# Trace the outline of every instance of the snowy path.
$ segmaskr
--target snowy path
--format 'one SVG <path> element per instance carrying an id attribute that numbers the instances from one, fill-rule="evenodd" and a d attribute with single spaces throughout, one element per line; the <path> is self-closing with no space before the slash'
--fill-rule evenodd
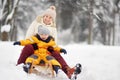
<path id="1" fill-rule="evenodd" d="M 64 47 L 68 52 L 68 54 L 66 55 L 62 54 L 62 55 L 70 66 L 72 67 L 73 66 L 77 63 L 80 62 L 82 64 L 83 68 L 82 73 L 78 76 L 78 80 L 120 80 L 120 47 L 116 47 L 100 46 L 80 45 L 81 44 L 76 45 L 72 44 L 70 45 L 64 46 Z M 53 79 L 48 79 L 37 76 L 32 74 L 33 75 L 27 75 L 22 69 L 22 65 L 16 66 L 16 62 L 18 58 L 21 51 L 22 47 L 18 46 L 13 46 L 11 42 L 0 42 L 0 76 L 1 80 L 51 80 Z M 62 80 L 60 79 L 55 79 L 58 80 Z M 68 80 L 66 79 L 61 79 L 64 80 Z"/>

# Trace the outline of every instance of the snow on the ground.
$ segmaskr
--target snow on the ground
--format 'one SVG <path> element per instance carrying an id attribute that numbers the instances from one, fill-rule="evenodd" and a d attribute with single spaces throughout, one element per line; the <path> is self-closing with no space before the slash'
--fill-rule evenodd
<path id="1" fill-rule="evenodd" d="M 69 44 L 71 45 L 61 46 L 66 49 L 68 53 L 67 54 L 67 55 L 62 54 L 62 55 L 69 65 L 72 67 L 77 63 L 81 63 L 83 68 L 82 69 L 82 73 L 78 76 L 78 80 L 120 80 L 120 47 L 118 46 L 110 46 L 94 45 L 95 46 L 89 45 L 73 44 Z M 0 76 L 1 80 L 51 80 L 53 79 L 42 78 L 33 74 L 29 75 L 24 72 L 22 68 L 22 64 L 18 66 L 16 66 L 16 63 L 21 51 L 23 47 L 21 46 L 12 46 L 13 42 L 0 42 Z M 63 79 L 55 79 L 58 80 L 68 80 L 63 78 Z"/>

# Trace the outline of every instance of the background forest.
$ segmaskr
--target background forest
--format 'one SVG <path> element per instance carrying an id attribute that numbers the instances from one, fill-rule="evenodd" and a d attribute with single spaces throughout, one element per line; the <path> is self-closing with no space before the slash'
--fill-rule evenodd
<path id="1" fill-rule="evenodd" d="M 54 5 L 56 6 L 57 16 L 56 20 L 58 33 L 58 43 L 60 44 L 79 43 L 83 43 L 92 44 L 99 43 L 105 45 L 120 45 L 120 0 L 1 0 L 0 3 L 0 41 L 14 41 L 22 39 L 24 39 L 26 32 L 26 31 L 31 23 L 36 17 L 38 15 L 43 11 L 49 7 L 50 5 Z"/>

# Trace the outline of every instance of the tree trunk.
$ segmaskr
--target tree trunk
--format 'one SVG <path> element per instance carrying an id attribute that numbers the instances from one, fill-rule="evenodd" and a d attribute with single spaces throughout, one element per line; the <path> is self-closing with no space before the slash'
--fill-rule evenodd
<path id="1" fill-rule="evenodd" d="M 92 44 L 92 35 L 93 23 L 93 6 L 94 0 L 90 0 L 90 4 L 89 8 L 90 6 L 89 13 L 89 27 L 88 30 L 89 28 L 88 40 L 88 44 Z"/>
<path id="2" fill-rule="evenodd" d="M 8 41 L 9 40 L 8 36 L 9 38 L 8 33 L 9 32 L 4 32 L 6 31 L 2 32 L 2 41 Z"/>

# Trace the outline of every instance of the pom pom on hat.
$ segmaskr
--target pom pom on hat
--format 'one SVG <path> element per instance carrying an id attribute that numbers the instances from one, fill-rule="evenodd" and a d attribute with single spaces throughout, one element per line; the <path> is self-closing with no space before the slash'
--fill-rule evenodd
<path id="1" fill-rule="evenodd" d="M 43 26 L 41 24 L 38 28 L 38 34 L 40 35 L 41 34 L 45 34 L 50 35 L 50 31 L 45 27 L 47 26 Z"/>
<path id="2" fill-rule="evenodd" d="M 53 19 L 54 23 L 56 19 L 56 10 L 55 6 L 50 6 L 47 10 L 43 12 L 43 16 L 46 15 L 50 15 Z"/>

